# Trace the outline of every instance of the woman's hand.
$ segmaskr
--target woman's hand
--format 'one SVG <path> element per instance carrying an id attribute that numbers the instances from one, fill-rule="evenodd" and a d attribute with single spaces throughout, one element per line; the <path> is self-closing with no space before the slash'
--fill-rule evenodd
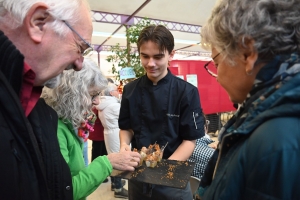
<path id="1" fill-rule="evenodd" d="M 134 168 L 138 166 L 141 157 L 139 153 L 130 151 L 121 151 L 123 152 L 116 153 L 112 153 L 107 156 L 114 169 L 126 171 L 133 171 L 136 169 Z"/>

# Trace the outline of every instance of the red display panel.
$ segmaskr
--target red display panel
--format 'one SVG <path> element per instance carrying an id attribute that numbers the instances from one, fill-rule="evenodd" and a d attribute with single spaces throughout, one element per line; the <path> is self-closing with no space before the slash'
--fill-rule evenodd
<path id="1" fill-rule="evenodd" d="M 226 112 L 235 110 L 232 103 L 229 99 L 229 97 L 225 90 L 219 84 L 216 79 L 209 74 L 207 72 L 204 68 L 204 64 L 208 61 L 183 60 L 174 60 L 170 62 L 170 66 L 169 68 L 173 75 L 179 75 L 183 76 L 184 80 L 187 80 L 187 75 L 197 75 L 197 81 L 198 89 L 200 96 L 201 105 L 205 114 L 210 114 L 215 113 Z"/>

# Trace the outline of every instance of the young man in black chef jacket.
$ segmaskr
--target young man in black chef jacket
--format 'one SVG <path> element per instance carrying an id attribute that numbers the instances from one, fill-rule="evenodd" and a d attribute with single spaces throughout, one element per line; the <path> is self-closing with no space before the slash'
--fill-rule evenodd
<path id="1" fill-rule="evenodd" d="M 170 31 L 165 27 L 161 25 L 156 26 L 150 25 L 142 30 L 137 44 L 141 62 L 147 74 L 140 78 L 125 85 L 123 92 L 119 119 L 120 137 L 120 151 L 131 151 L 130 142 L 133 148 L 141 149 L 143 146 L 147 147 L 155 142 L 161 146 L 168 142 L 168 145 L 164 151 L 163 159 L 186 161 L 191 155 L 195 147 L 195 140 L 204 136 L 204 121 L 201 108 L 198 90 L 195 86 L 175 76 L 168 70 L 168 66 L 174 55 L 174 38 Z M 189 183 L 185 189 L 178 189 L 164 186 L 154 185 L 133 181 L 129 181 L 129 200 L 161 199 L 165 200 L 172 199 L 192 199 Z"/>

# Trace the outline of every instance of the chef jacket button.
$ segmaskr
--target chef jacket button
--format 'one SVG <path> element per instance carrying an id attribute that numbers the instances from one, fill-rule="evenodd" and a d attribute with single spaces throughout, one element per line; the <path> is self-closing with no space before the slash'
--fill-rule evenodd
<path id="1" fill-rule="evenodd" d="M 70 186 L 66 186 L 66 190 L 70 190 L 72 188 Z"/>

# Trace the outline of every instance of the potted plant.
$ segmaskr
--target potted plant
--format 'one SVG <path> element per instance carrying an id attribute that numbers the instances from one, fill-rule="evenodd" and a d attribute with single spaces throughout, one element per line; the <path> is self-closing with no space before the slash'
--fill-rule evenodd
<path id="1" fill-rule="evenodd" d="M 117 80 L 120 80 L 120 76 L 119 67 L 121 67 L 121 69 L 129 67 L 132 68 L 135 74 L 136 78 L 138 78 L 144 75 L 145 71 L 140 62 L 139 54 L 138 53 L 135 48 L 132 47 L 132 45 L 137 43 L 138 38 L 141 31 L 144 27 L 151 25 L 151 21 L 149 19 L 145 18 L 136 24 L 131 26 L 126 26 L 126 37 L 127 43 L 126 47 L 121 47 L 119 43 L 114 46 L 111 47 L 111 51 L 115 54 L 109 55 L 106 60 L 113 63 L 112 66 L 112 73 L 117 76 L 116 77 Z M 131 79 L 127 79 L 123 81 L 128 82 L 129 82 L 135 78 Z M 117 66 L 114 64 L 117 63 Z"/>

